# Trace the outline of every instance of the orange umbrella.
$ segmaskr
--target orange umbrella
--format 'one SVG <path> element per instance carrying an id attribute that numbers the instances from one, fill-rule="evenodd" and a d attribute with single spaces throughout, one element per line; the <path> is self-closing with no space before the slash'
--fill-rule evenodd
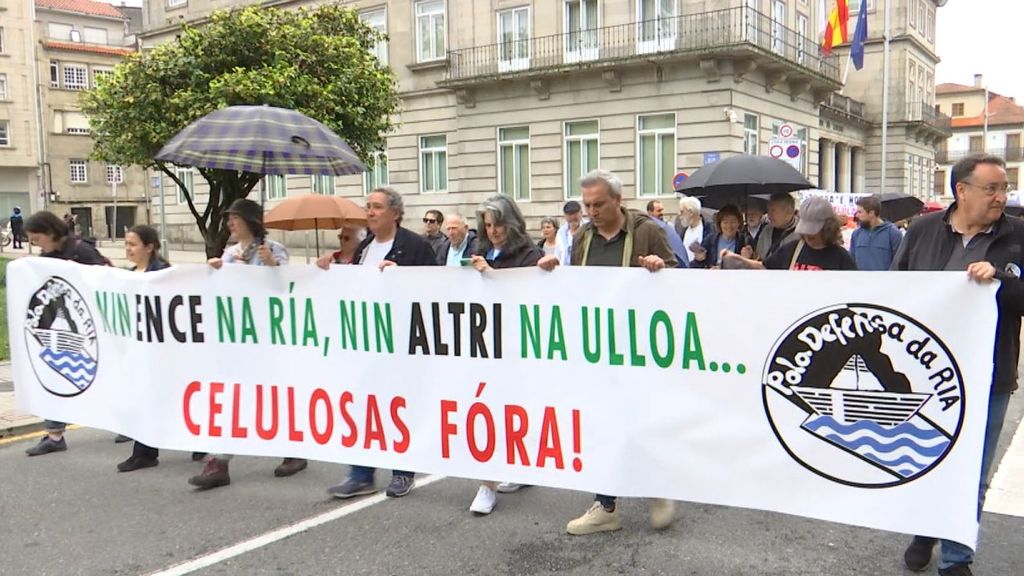
<path id="1" fill-rule="evenodd" d="M 335 196 L 315 194 L 287 198 L 267 213 L 264 218 L 264 225 L 268 228 L 292 231 L 304 230 L 337 229 L 346 226 L 366 226 L 365 210 L 349 199 Z M 317 233 L 317 253 L 319 253 L 319 237 Z"/>

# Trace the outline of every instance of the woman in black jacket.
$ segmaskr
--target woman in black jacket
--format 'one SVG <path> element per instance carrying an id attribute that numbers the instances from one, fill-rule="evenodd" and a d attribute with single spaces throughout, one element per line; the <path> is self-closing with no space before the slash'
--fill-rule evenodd
<path id="1" fill-rule="evenodd" d="M 51 212 L 41 211 L 29 217 L 25 223 L 25 230 L 31 243 L 40 248 L 42 257 L 62 259 L 86 265 L 106 265 L 109 261 L 98 253 L 92 244 L 71 235 L 67 225 L 58 217 Z M 67 446 L 64 439 L 65 423 L 46 419 L 44 424 L 46 435 L 34 446 L 25 451 L 30 457 L 67 450 Z"/>
<path id="2" fill-rule="evenodd" d="M 159 234 L 155 229 L 149 226 L 135 226 L 128 231 L 125 236 L 125 249 L 127 259 L 134 264 L 131 271 L 143 273 L 167 269 L 171 265 L 161 256 Z M 121 472 L 129 472 L 144 468 L 157 466 L 159 452 L 157 448 L 150 447 L 135 440 L 132 454 L 128 459 L 118 464 L 117 469 Z"/>
<path id="3" fill-rule="evenodd" d="M 491 269 L 498 269 L 535 266 L 543 254 L 532 242 L 526 232 L 525 221 L 517 205 L 509 196 L 497 195 L 490 198 L 477 209 L 478 230 L 482 231 L 478 239 L 478 250 L 472 258 L 472 265 L 481 272 Z"/>

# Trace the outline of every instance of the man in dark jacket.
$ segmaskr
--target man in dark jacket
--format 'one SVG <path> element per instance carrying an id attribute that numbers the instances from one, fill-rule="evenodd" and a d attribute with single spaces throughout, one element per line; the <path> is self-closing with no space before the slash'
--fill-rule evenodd
<path id="1" fill-rule="evenodd" d="M 781 245 L 790 240 L 797 240 L 799 235 L 795 232 L 798 222 L 795 199 L 789 193 L 781 193 L 771 195 L 768 205 L 768 227 L 764 228 L 758 235 L 754 252 L 757 260 L 766 261 Z"/>
<path id="2" fill-rule="evenodd" d="M 444 266 L 461 266 L 464 259 L 468 259 L 476 253 L 478 241 L 476 231 L 469 228 L 465 219 L 460 213 L 450 214 L 445 224 L 445 229 L 447 237 L 442 249 L 438 255 L 438 264 Z"/>
<path id="3" fill-rule="evenodd" d="M 979 492 L 979 518 L 988 476 L 1012 391 L 1017 388 L 1017 370 L 1020 348 L 1021 317 L 1024 313 L 1024 283 L 1021 279 L 1021 271 L 1024 267 L 1024 221 L 1004 216 L 1009 184 L 1003 159 L 995 156 L 977 154 L 963 159 L 953 167 L 951 182 L 956 201 L 946 210 L 917 218 L 908 230 L 892 265 L 893 270 L 967 271 L 969 278 L 984 284 L 996 278 L 1002 282 L 997 295 L 999 313 L 994 354 L 994 365 L 982 462 Z M 972 549 L 960 543 L 941 540 L 940 576 L 971 576 Z M 907 566 L 914 571 L 923 570 L 930 562 L 936 539 L 916 536 L 904 555 Z"/>
<path id="4" fill-rule="evenodd" d="M 676 260 L 664 231 L 645 214 L 621 208 L 622 184 L 618 177 L 608 171 L 594 170 L 581 179 L 581 198 L 591 221 L 577 232 L 572 243 L 571 264 L 577 266 L 642 267 L 652 272 L 676 265 Z M 617 508 L 615 496 L 598 494 L 591 508 L 580 517 L 569 522 L 565 530 L 571 535 L 585 535 L 619 530 L 622 526 L 621 516 Z M 674 512 L 674 502 L 664 499 L 650 499 L 650 525 L 656 529 L 665 529 L 671 525 Z M 555 256 L 546 256 L 537 263 L 542 269 L 551 270 L 559 263 Z"/>
<path id="5" fill-rule="evenodd" d="M 366 206 L 368 235 L 360 244 L 353 257 L 353 264 L 377 267 L 382 270 L 390 266 L 434 266 L 438 264 L 435 253 L 425 238 L 400 226 L 405 211 L 401 195 L 391 188 L 382 187 L 375 190 L 368 196 Z M 374 476 L 375 468 L 362 466 L 352 466 L 348 479 L 339 485 L 330 487 L 328 491 L 332 496 L 343 499 L 375 493 Z M 395 470 L 386 492 L 389 497 L 401 497 L 407 495 L 414 485 L 414 472 Z"/>
<path id="6" fill-rule="evenodd" d="M 859 226 L 852 234 L 850 245 L 850 251 L 860 271 L 876 271 L 889 270 L 893 259 L 902 241 L 902 234 L 896 226 L 880 218 L 881 204 L 878 196 L 867 196 L 857 200 L 856 218 Z"/>

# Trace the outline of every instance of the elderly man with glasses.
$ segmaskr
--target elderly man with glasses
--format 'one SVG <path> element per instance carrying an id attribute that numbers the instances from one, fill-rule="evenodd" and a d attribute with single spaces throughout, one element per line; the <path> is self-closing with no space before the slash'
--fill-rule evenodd
<path id="1" fill-rule="evenodd" d="M 987 422 L 981 466 L 978 509 L 979 518 L 988 478 L 1011 394 L 1017 388 L 1021 319 L 1024 314 L 1024 284 L 1021 280 L 1021 271 L 1024 266 L 1024 221 L 1004 216 L 1009 186 L 1004 160 L 996 156 L 976 154 L 959 161 L 953 168 L 951 180 L 955 201 L 947 210 L 919 217 L 911 224 L 893 262 L 892 270 L 966 271 L 969 279 L 981 283 L 1001 280 L 996 300 L 999 310 Z M 974 550 L 960 543 L 942 540 L 940 544 L 941 556 L 938 566 L 939 576 L 971 576 Z M 916 535 L 903 556 L 907 567 L 915 571 L 924 570 L 930 562 L 937 539 Z"/>

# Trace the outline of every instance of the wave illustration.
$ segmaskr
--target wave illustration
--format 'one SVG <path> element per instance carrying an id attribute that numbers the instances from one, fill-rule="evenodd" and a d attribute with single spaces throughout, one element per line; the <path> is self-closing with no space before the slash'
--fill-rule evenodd
<path id="1" fill-rule="evenodd" d="M 60 374 L 82 391 L 91 384 L 95 377 L 97 366 L 97 362 L 88 355 L 75 352 L 57 352 L 45 347 L 40 353 L 40 358 L 52 369 Z"/>
<path id="2" fill-rule="evenodd" d="M 823 440 L 852 452 L 904 478 L 913 476 L 930 466 L 947 451 L 950 441 L 940 431 L 933 429 L 923 429 L 907 421 L 893 428 L 885 428 L 870 420 L 862 420 L 847 424 L 840 423 L 830 416 L 815 415 L 808 418 L 801 426 Z"/>

